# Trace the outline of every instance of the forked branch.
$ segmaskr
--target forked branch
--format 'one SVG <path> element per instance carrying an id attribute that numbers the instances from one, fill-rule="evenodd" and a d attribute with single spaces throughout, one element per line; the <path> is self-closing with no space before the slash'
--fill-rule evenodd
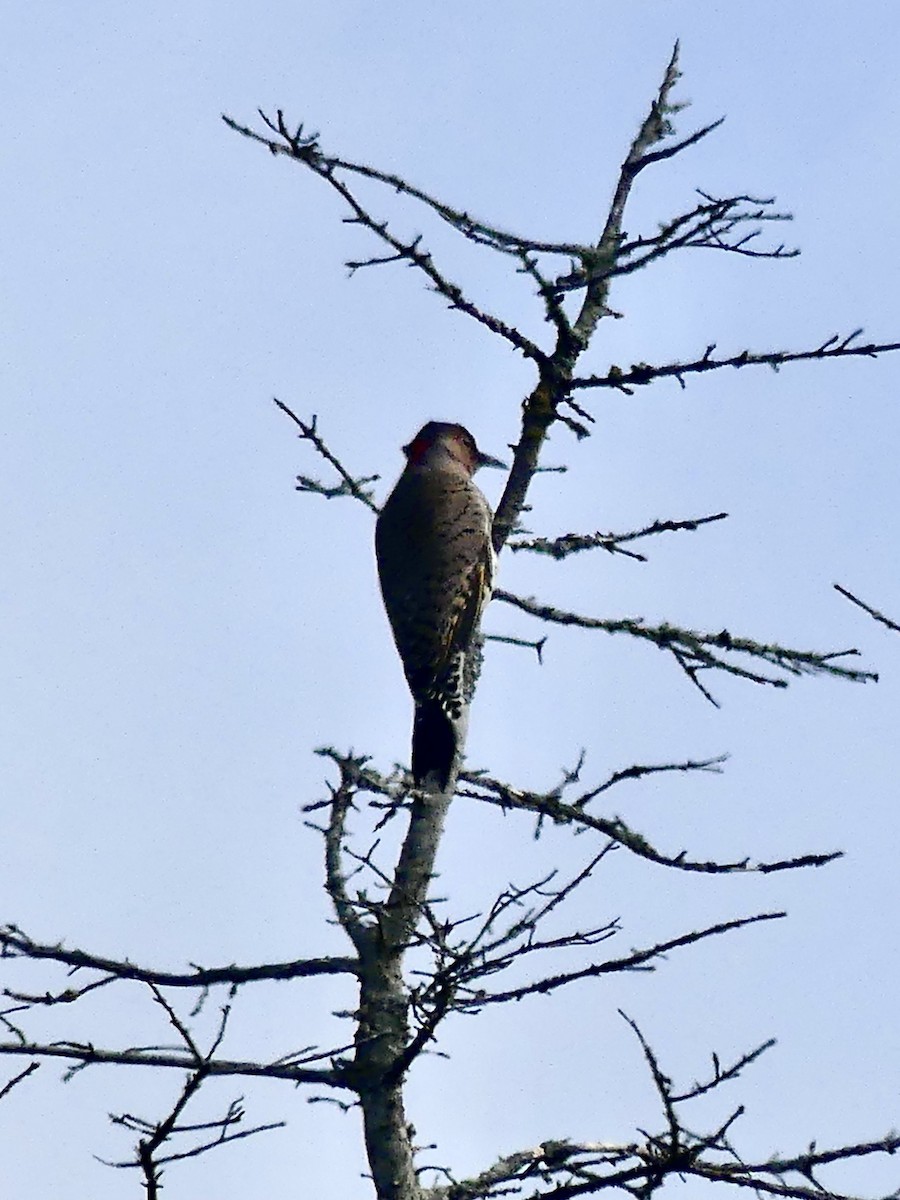
<path id="1" fill-rule="evenodd" d="M 606 374 L 572 378 L 571 385 L 572 390 L 592 388 L 611 388 L 631 395 L 636 387 L 642 387 L 664 378 L 675 378 L 684 390 L 687 376 L 728 368 L 740 369 L 749 366 L 768 366 L 776 371 L 783 365 L 804 361 L 824 361 L 848 357 L 862 357 L 875 358 L 880 354 L 900 350 L 900 342 L 886 343 L 859 343 L 858 339 L 863 331 L 859 328 L 848 335 L 832 335 L 814 348 L 800 351 L 781 350 L 758 353 L 745 350 L 735 355 L 718 358 L 714 356 L 715 343 L 708 345 L 703 355 L 697 359 L 657 365 L 635 364 L 626 370 L 616 366 L 611 366 Z"/>
<path id="2" fill-rule="evenodd" d="M 271 135 L 262 135 L 224 115 L 223 120 L 232 130 L 267 147 L 274 155 L 285 155 L 302 164 L 327 183 L 344 200 L 352 215 L 345 220 L 368 230 L 390 250 L 389 255 L 350 261 L 346 264 L 351 273 L 363 267 L 402 261 L 424 273 L 432 289 L 447 300 L 451 308 L 463 312 L 527 357 L 539 363 L 545 358 L 539 347 L 512 325 L 477 305 L 436 265 L 430 252 L 423 248 L 421 236 L 405 239 L 393 234 L 387 220 L 375 218 L 341 176 L 354 168 L 357 174 L 368 174 L 370 178 L 378 178 L 379 172 L 346 163 L 338 157 L 323 154 L 318 141 L 318 134 L 305 135 L 302 124 L 292 131 L 288 126 L 280 109 L 274 120 L 259 112 Z"/>
<path id="3" fill-rule="evenodd" d="M 763 662 L 793 676 L 824 674 L 854 682 L 878 682 L 878 673 L 847 667 L 836 660 L 860 655 L 856 648 L 830 652 L 803 651 L 732 635 L 726 628 L 714 634 L 680 628 L 671 624 L 649 625 L 639 618 L 596 618 L 571 612 L 497 588 L 492 597 L 548 623 L 627 635 L 646 641 L 671 654 L 681 669 L 707 700 L 718 706 L 717 701 L 699 679 L 699 671 L 716 670 L 759 684 L 782 688 L 787 686 L 788 679 L 760 673 L 742 665 L 726 655 L 740 655 Z"/>
<path id="4" fill-rule="evenodd" d="M 718 1124 L 699 1133 L 683 1112 L 685 1105 L 732 1082 L 773 1044 L 769 1041 L 742 1055 L 725 1068 L 714 1054 L 711 1077 L 679 1091 L 637 1023 L 622 1014 L 638 1041 L 661 1108 L 658 1132 L 641 1131 L 632 1142 L 547 1140 L 533 1148 L 507 1155 L 474 1177 L 433 1186 L 423 1193 L 423 1200 L 488 1200 L 499 1195 L 517 1200 L 568 1200 L 607 1192 L 647 1200 L 669 1182 L 696 1179 L 730 1185 L 742 1192 L 793 1200 L 859 1200 L 826 1183 L 822 1173 L 836 1163 L 863 1163 L 880 1155 L 894 1156 L 900 1148 L 900 1136 L 893 1132 L 878 1140 L 822 1150 L 814 1145 L 799 1153 L 750 1162 L 739 1154 L 733 1143 L 733 1129 L 745 1111 L 742 1105 L 728 1109 Z M 443 1168 L 438 1173 L 445 1178 L 451 1174 Z"/>

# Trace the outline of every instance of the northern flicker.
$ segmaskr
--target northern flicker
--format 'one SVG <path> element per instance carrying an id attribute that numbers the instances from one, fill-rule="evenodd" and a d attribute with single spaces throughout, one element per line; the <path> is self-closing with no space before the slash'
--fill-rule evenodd
<path id="1" fill-rule="evenodd" d="M 461 425 L 433 421 L 426 424 L 405 448 L 406 466 L 377 520 L 375 543 L 382 596 L 415 706 L 412 740 L 412 772 L 416 784 L 445 791 L 456 754 L 464 744 L 469 702 L 477 677 L 479 661 L 478 630 L 481 614 L 491 595 L 495 557 L 491 541 L 492 514 L 487 501 L 471 477 L 479 467 L 504 465 L 479 451 L 472 435 Z"/>

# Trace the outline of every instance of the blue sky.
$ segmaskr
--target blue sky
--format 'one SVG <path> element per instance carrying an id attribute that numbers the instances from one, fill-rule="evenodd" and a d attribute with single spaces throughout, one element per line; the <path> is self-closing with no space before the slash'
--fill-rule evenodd
<path id="1" fill-rule="evenodd" d="M 680 36 L 685 129 L 728 115 L 722 130 L 673 163 L 644 174 L 626 225 L 634 233 L 693 205 L 693 188 L 773 195 L 796 219 L 780 236 L 804 255 L 779 264 L 688 251 L 623 282 L 610 301 L 626 318 L 603 329 L 585 367 L 695 356 L 714 340 L 723 352 L 806 347 L 863 324 L 871 339 L 897 340 L 897 21 L 889 6 L 866 0 L 850 8 L 701 3 L 522 3 L 266 5 L 29 5 L 13 2 L 7 17 L 0 378 L 6 399 L 0 445 L 4 712 L 0 735 L 7 811 L 0 851 L 0 916 L 41 938 L 160 965 L 238 963 L 343 951 L 324 904 L 319 848 L 299 809 L 325 792 L 320 743 L 368 751 L 383 769 L 406 756 L 410 707 L 376 591 L 369 516 L 360 506 L 295 495 L 293 476 L 320 470 L 270 397 L 311 415 L 354 471 L 381 474 L 380 499 L 401 467 L 400 445 L 428 418 L 460 420 L 496 455 L 516 436 L 519 402 L 533 382 L 529 367 L 394 266 L 347 277 L 342 262 L 372 249 L 317 180 L 228 132 L 218 114 L 252 122 L 258 105 L 321 130 L 324 148 L 392 170 L 483 217 L 542 237 L 588 239 L 598 231 L 617 167 Z M 727 1098 L 748 1103 L 743 1143 L 751 1154 L 874 1137 L 898 1122 L 896 819 L 899 638 L 880 629 L 831 591 L 836 580 L 898 617 L 897 533 L 900 359 L 708 376 L 686 390 L 664 381 L 633 397 L 591 396 L 597 432 L 583 444 L 555 429 L 548 456 L 570 470 L 535 482 L 531 523 L 537 533 L 624 528 L 727 510 L 729 521 L 656 541 L 647 564 L 588 554 L 561 566 L 504 555 L 502 585 L 598 616 L 634 615 L 823 650 L 859 646 L 878 687 L 806 679 L 777 692 L 722 678 L 716 712 L 659 653 L 622 639 L 552 630 L 543 669 L 524 652 L 492 645 L 472 720 L 470 761 L 523 786 L 546 787 L 587 748 L 587 781 L 631 764 L 731 753 L 725 775 L 625 785 L 609 805 L 663 848 L 711 858 L 846 849 L 845 860 L 816 874 L 717 880 L 678 876 L 614 855 L 572 920 L 623 917 L 622 950 L 718 919 L 788 906 L 791 920 L 682 953 L 659 970 L 447 1027 L 449 1060 L 426 1060 L 411 1082 L 411 1118 L 460 1174 L 547 1137 L 622 1138 L 656 1119 L 651 1087 L 616 1007 L 636 1017 L 672 1072 L 697 1078 L 714 1048 L 725 1058 L 774 1035 L 780 1043 Z M 0 1108 L 5 1196 L 123 1196 L 139 1188 L 90 1157 L 124 1157 L 128 1144 L 106 1112 L 162 1113 L 177 1080 L 94 1068 L 63 1087 L 47 1065 Z M 366 1197 L 355 1122 L 271 1084 L 245 1089 L 252 1119 L 288 1118 L 290 1128 L 171 1171 L 167 1195 L 293 1195 L 297 1187 Z M 441 884 L 461 913 L 556 863 L 577 870 L 588 843 L 556 829 L 535 844 L 530 824 L 457 803 L 440 860 Z M 274 1054 L 335 1035 L 330 1012 L 352 1000 L 334 983 L 240 998 L 232 1049 Z M 522 280 L 386 195 L 365 195 L 428 245 L 477 299 L 542 339 L 539 307 Z M 112 1045 L 168 1037 L 138 986 L 95 998 L 89 1028 Z M 834 1184 L 862 1191 L 895 1188 L 897 1176 L 873 1164 Z M 537 636 L 542 631 L 498 604 L 487 615 L 488 632 Z M 72 1012 L 47 1021 L 46 1037 L 86 1036 Z"/>

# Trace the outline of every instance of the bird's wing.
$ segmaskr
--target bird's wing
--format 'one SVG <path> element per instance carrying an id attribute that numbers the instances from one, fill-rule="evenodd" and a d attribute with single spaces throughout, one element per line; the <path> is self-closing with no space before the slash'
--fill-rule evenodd
<path id="1" fill-rule="evenodd" d="M 484 554 L 471 566 L 463 586 L 453 599 L 442 632 L 440 657 L 435 674 L 438 679 L 456 653 L 468 648 L 477 631 L 483 610 L 491 594 L 493 582 L 493 551 L 487 544 Z"/>

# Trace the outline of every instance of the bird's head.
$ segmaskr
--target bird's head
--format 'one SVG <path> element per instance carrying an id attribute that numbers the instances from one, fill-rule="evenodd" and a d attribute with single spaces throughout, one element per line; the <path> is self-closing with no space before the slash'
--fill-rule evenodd
<path id="1" fill-rule="evenodd" d="M 410 467 L 423 469 L 454 467 L 461 468 L 470 476 L 480 467 L 490 467 L 505 468 L 505 463 L 480 451 L 472 434 L 462 425 L 446 422 L 432 421 L 424 425 L 410 442 L 403 449 Z"/>

